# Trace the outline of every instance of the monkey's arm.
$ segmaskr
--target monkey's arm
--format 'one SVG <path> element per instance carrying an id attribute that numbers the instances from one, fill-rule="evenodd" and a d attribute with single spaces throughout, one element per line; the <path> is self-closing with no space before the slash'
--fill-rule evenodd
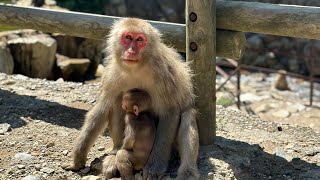
<path id="1" fill-rule="evenodd" d="M 148 160 L 143 170 L 143 178 L 146 179 L 157 179 L 164 175 L 164 173 L 165 173 L 170 156 L 172 146 L 176 133 L 179 122 L 180 115 L 180 111 L 178 109 L 172 110 L 171 108 L 171 110 L 164 114 L 159 117 L 159 120 L 157 128 L 156 133 L 155 141 L 150 155 Z"/>
<path id="2" fill-rule="evenodd" d="M 131 136 L 132 137 L 125 137 L 124 141 L 123 142 L 122 148 L 120 149 L 124 149 L 129 150 L 133 148 L 135 142 L 135 138 Z"/>
<path id="3" fill-rule="evenodd" d="M 72 164 L 66 165 L 63 167 L 67 170 L 78 170 L 84 167 L 87 157 L 87 155 L 90 149 L 93 145 L 99 134 L 101 134 L 103 130 L 107 127 L 109 120 L 110 106 L 107 100 L 106 94 L 102 93 L 99 98 L 97 104 L 87 113 L 84 125 L 83 126 L 76 142 L 76 144 L 73 150 L 73 162 Z"/>

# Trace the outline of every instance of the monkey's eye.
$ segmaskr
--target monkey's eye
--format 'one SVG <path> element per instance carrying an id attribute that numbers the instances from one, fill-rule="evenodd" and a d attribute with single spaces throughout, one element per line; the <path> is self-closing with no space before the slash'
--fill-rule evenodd
<path id="1" fill-rule="evenodd" d="M 138 42 L 142 42 L 144 39 L 142 37 L 138 37 L 137 40 Z"/>
<path id="2" fill-rule="evenodd" d="M 130 35 L 126 35 L 125 38 L 128 40 L 132 40 L 132 37 Z"/>

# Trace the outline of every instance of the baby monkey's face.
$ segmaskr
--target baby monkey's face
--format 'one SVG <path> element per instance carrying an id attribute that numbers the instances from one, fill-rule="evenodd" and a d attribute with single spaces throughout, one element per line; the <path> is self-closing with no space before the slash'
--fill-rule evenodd
<path id="1" fill-rule="evenodd" d="M 125 98 L 123 98 L 122 103 L 122 109 L 128 113 L 132 113 L 136 115 L 137 116 L 138 116 L 140 112 L 137 103 L 135 103 L 135 102 Z"/>

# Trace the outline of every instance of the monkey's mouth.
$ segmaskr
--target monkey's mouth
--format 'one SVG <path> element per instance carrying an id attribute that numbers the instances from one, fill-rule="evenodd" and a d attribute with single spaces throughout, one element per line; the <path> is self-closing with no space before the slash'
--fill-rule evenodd
<path id="1" fill-rule="evenodd" d="M 124 59 L 125 62 L 129 64 L 134 64 L 138 63 L 138 59 Z"/>

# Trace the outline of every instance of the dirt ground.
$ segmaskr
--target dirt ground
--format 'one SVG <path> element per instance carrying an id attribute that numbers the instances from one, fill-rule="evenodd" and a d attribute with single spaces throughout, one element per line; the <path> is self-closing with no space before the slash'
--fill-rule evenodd
<path id="1" fill-rule="evenodd" d="M 0 73 L 0 180 L 23 179 L 78 179 L 93 174 L 90 170 L 90 162 L 108 152 L 112 146 L 111 139 L 107 134 L 100 136 L 90 151 L 87 163 L 87 167 L 79 172 L 66 171 L 61 168 L 62 164 L 70 161 L 70 154 L 83 121 L 85 114 L 95 103 L 100 84 L 96 83 L 85 84 L 79 83 L 33 79 L 20 75 L 9 76 Z M 251 116 L 238 111 L 234 111 L 217 106 L 217 135 L 213 145 L 200 147 L 198 165 L 202 179 L 243 179 L 247 180 L 268 179 L 320 179 L 320 134 L 311 128 L 260 120 L 257 116 Z M 171 161 L 168 171 L 168 176 L 175 177 L 178 161 Z"/>

